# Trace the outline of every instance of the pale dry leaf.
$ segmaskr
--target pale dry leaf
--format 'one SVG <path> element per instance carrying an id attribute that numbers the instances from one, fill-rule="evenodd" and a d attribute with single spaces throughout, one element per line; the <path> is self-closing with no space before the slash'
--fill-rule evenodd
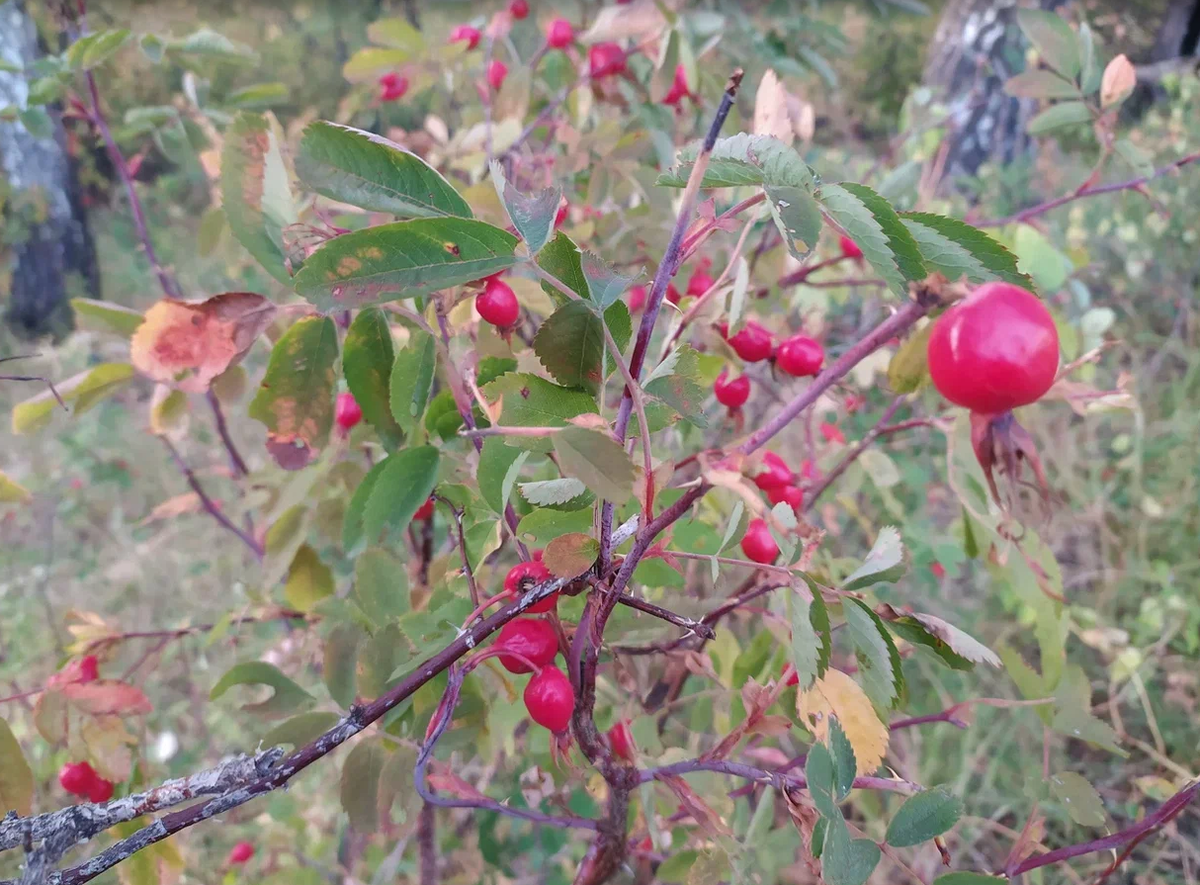
<path id="1" fill-rule="evenodd" d="M 139 522 L 139 526 L 145 526 L 154 522 L 200 512 L 203 508 L 203 504 L 199 496 L 194 492 L 188 492 L 168 499 L 160 503 L 145 517 Z"/>
<path id="2" fill-rule="evenodd" d="M 761 79 L 756 95 L 752 130 L 754 134 L 772 136 L 788 144 L 792 143 L 795 133 L 788 109 L 788 93 L 773 70 L 768 69 Z"/>
<path id="3" fill-rule="evenodd" d="M 1103 107 L 1108 108 L 1123 101 L 1133 90 L 1137 83 L 1137 76 L 1135 68 L 1125 54 L 1120 54 L 1110 61 L 1103 72 L 1100 91 L 1101 103 Z"/>
<path id="4" fill-rule="evenodd" d="M 997 668 L 1003 666 L 1000 658 L 987 647 L 962 630 L 936 616 L 914 612 L 912 618 L 917 621 L 931 634 L 946 644 L 953 652 L 970 661 L 977 663 L 986 663 Z"/>
<path id="5" fill-rule="evenodd" d="M 857 762 L 857 775 L 863 776 L 872 774 L 882 761 L 887 750 L 890 734 L 888 727 L 880 720 L 864 690 L 848 675 L 838 670 L 830 669 L 823 678 L 817 679 L 811 688 L 797 695 L 797 714 L 819 740 L 828 741 L 830 716 L 836 716 L 853 748 Z"/>
<path id="6" fill-rule="evenodd" d="M 815 109 L 812 103 L 804 100 L 794 95 L 788 94 L 788 109 L 793 125 L 796 136 L 803 142 L 809 142 L 813 139 L 815 132 Z"/>
<path id="7" fill-rule="evenodd" d="M 667 21 L 655 0 L 634 0 L 633 3 L 610 5 L 600 9 L 591 27 L 579 36 L 580 42 L 586 45 L 610 41 L 619 41 L 630 38 L 643 42 L 659 34 L 667 26 Z"/>

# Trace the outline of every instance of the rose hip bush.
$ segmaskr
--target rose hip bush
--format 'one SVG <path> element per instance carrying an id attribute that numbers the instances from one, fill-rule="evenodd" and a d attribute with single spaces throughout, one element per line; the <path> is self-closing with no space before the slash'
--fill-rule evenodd
<path id="1" fill-rule="evenodd" d="M 275 282 L 261 291 L 198 292 L 182 299 L 147 230 L 143 244 L 165 296 L 142 314 L 102 302 L 77 302 L 79 312 L 128 339 L 128 361 L 102 363 L 15 407 L 14 432 L 32 434 L 54 419 L 58 396 L 77 413 L 131 385 L 147 392 L 149 427 L 190 487 L 178 510 L 205 515 L 245 554 L 237 580 L 256 590 L 215 625 L 167 625 L 164 643 L 245 623 L 286 623 L 295 644 L 318 649 L 311 666 L 253 653 L 207 685 L 209 702 L 252 690 L 229 746 L 189 747 L 195 767 L 166 782 L 140 730 L 154 693 L 107 664 L 133 638 L 99 615 L 83 616 L 65 664 L 33 696 L 30 729 L 0 731 L 0 851 L 25 849 L 24 866 L 74 884 L 151 859 L 149 875 L 169 879 L 193 859 L 202 828 L 320 768 L 340 767 L 340 800 L 357 848 L 227 839 L 225 866 L 294 877 L 318 859 L 363 880 L 394 875 L 400 863 L 424 884 L 460 875 L 576 881 L 813 881 L 857 885 L 894 867 L 944 865 L 944 885 L 987 882 L 1137 843 L 1181 814 L 1197 788 L 1186 784 L 1140 815 L 1110 808 L 1071 764 L 1078 753 L 1122 755 L 1117 733 L 1095 713 L 1089 679 L 1063 650 L 1073 624 L 1060 570 L 1037 530 L 1063 513 L 1034 438 L 1014 416 L 1126 397 L 1075 377 L 1102 358 L 1102 346 L 1065 358 L 1059 333 L 1078 319 L 1034 263 L 1010 249 L 1028 223 L 1089 189 L 977 226 L 954 216 L 951 202 L 895 200 L 815 149 L 801 99 L 756 60 L 725 52 L 711 12 L 669 15 L 651 3 L 605 6 L 588 26 L 521 0 L 435 35 L 398 18 L 376 21 L 345 71 L 354 88 L 340 118 L 285 126 L 269 112 L 209 113 L 192 90 L 227 231 Z M 838 484 L 867 477 L 892 506 L 903 476 L 878 443 L 918 428 L 933 431 L 955 518 L 916 543 L 976 560 L 1021 591 L 1006 629 L 976 638 L 917 583 L 947 576 L 939 560 L 919 576 L 898 528 L 854 514 L 870 532 L 846 533 Z M 956 836 L 972 792 L 913 779 L 895 748 L 911 730 L 968 728 L 979 707 L 1044 733 L 1044 756 L 1029 763 L 1008 854 L 982 860 Z M 1112 135 L 1125 67 L 1101 63 L 1086 31 L 1038 13 L 1021 20 L 1045 67 L 1020 88 L 1079 97 L 1050 121 Z M 133 38 L 124 30 L 82 34 L 45 76 L 98 133 L 108 132 L 95 68 Z M 241 499 L 233 506 L 214 498 L 178 448 L 194 423 L 208 419 Z M 35 741 L 54 749 L 59 787 L 33 801 L 34 776 L 22 753 Z M 371 132 L 381 107 L 425 107 L 420 129 Z M 930 712 L 911 707 L 950 678 L 960 699 Z M 1045 832 L 1047 819 L 1097 829 L 1089 833 Z M 262 428 L 253 449 L 235 437 L 248 421 Z M 115 166 L 129 170 L 118 144 L 103 138 Z M 862 412 L 872 416 L 863 434 L 843 431 Z M 94 839 L 93 861 L 65 853 Z M 1003 669 L 1017 690 L 995 698 L 999 678 Z M 75 796 L 96 807 L 54 814 Z M 2 476 L 6 499 L 25 491 Z"/>

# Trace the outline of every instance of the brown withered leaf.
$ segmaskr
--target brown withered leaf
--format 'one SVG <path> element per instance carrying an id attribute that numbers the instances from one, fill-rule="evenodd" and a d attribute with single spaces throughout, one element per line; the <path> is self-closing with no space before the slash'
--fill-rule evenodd
<path id="1" fill-rule="evenodd" d="M 160 300 L 147 311 L 131 342 L 131 361 L 137 370 L 153 380 L 174 385 L 188 392 L 204 392 L 215 378 L 242 358 L 256 339 L 274 319 L 276 307 L 263 296 L 247 292 L 228 292 L 200 301 Z"/>
<path id="2" fill-rule="evenodd" d="M 1102 107 L 1106 108 L 1124 101 L 1137 85 L 1137 76 L 1136 69 L 1124 53 L 1113 58 L 1108 64 L 1103 72 L 1100 93 Z"/>
<path id="3" fill-rule="evenodd" d="M 118 715 L 132 715 L 149 713 L 153 709 L 149 700 L 141 690 L 135 686 L 115 680 L 103 680 L 87 683 L 75 683 L 63 687 L 62 692 L 71 704 L 81 711 L 96 716 L 113 714 Z"/>
<path id="4" fill-rule="evenodd" d="M 542 561 L 554 576 L 560 578 L 575 578 L 587 571 L 596 560 L 599 553 L 599 542 L 584 533 L 568 533 L 552 540 L 545 548 Z"/>

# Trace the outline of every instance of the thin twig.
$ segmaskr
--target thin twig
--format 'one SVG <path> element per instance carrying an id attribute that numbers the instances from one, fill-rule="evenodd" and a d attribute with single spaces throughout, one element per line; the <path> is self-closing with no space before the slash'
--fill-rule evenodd
<path id="1" fill-rule="evenodd" d="M 899 409 L 908 399 L 907 395 L 902 395 L 895 398 L 868 433 L 846 453 L 843 457 L 812 489 L 806 496 L 804 504 L 805 510 L 811 510 L 817 500 L 831 484 L 847 470 L 851 464 L 861 456 L 875 441 L 882 434 L 885 427 Z"/>
<path id="2" fill-rule="evenodd" d="M 629 594 L 621 594 L 618 598 L 619 603 L 680 627 L 705 639 L 714 639 L 716 634 L 712 627 L 700 621 L 681 615 Z"/>
<path id="3" fill-rule="evenodd" d="M 778 772 L 730 761 L 695 759 L 656 768 L 647 769 L 639 772 L 641 783 L 703 771 L 722 773 L 770 784 L 778 789 L 807 789 L 807 781 L 805 775 L 783 775 Z M 854 779 L 853 784 L 854 788 L 893 792 L 911 795 L 922 791 L 923 787 L 910 781 L 870 776 L 861 776 Z"/>
<path id="4" fill-rule="evenodd" d="M 205 395 L 213 413 L 218 433 L 229 456 L 235 478 L 240 478 L 248 475 L 249 471 L 231 436 L 220 401 L 214 390 L 210 387 Z"/>
<path id="5" fill-rule="evenodd" d="M 208 495 L 190 467 L 186 463 L 173 443 L 165 435 L 160 437 L 177 466 L 184 475 L 189 485 L 200 500 L 205 510 L 223 527 L 238 537 L 251 551 L 260 561 L 264 555 L 263 547 L 251 536 L 231 521 Z"/>

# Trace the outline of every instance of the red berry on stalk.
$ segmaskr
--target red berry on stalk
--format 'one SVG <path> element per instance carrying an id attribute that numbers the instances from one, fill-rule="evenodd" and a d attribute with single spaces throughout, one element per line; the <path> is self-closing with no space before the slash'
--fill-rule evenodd
<path id="1" fill-rule="evenodd" d="M 714 382 L 714 392 L 717 400 L 723 405 L 731 409 L 739 408 L 747 401 L 750 394 L 751 386 L 749 378 L 745 375 L 741 375 L 733 379 L 728 378 L 728 369 L 724 369 Z"/>
<path id="2" fill-rule="evenodd" d="M 673 82 L 671 87 L 667 94 L 663 99 L 663 103 L 667 105 L 678 105 L 682 99 L 690 97 L 691 93 L 687 81 L 685 68 L 683 64 L 679 64 L 676 69 Z"/>
<path id="3" fill-rule="evenodd" d="M 548 567 L 538 560 L 519 563 L 511 568 L 507 574 L 504 583 L 504 590 L 515 598 L 527 590 L 529 586 L 550 580 L 553 576 Z M 557 602 L 557 592 L 549 597 L 533 604 L 526 611 L 530 613 L 544 613 L 555 609 Z"/>
<path id="4" fill-rule="evenodd" d="M 863 258 L 863 253 L 857 244 L 849 237 L 841 234 L 839 242 L 841 252 L 843 257 L 857 260 Z"/>
<path id="5" fill-rule="evenodd" d="M 430 497 L 422 504 L 414 514 L 413 520 L 428 520 L 432 518 L 434 513 L 434 507 L 435 503 L 433 497 Z"/>
<path id="6" fill-rule="evenodd" d="M 498 59 L 493 59 L 487 69 L 486 77 L 491 88 L 495 91 L 500 90 L 507 75 L 508 71 L 507 65 Z"/>
<path id="7" fill-rule="evenodd" d="M 337 398 L 335 408 L 335 420 L 339 428 L 344 431 L 348 431 L 359 423 L 362 418 L 362 411 L 351 392 L 340 392 Z"/>
<path id="8" fill-rule="evenodd" d="M 92 803 L 102 803 L 108 801 L 113 797 L 114 789 L 112 782 L 102 778 L 97 775 L 88 787 L 87 796 L 88 800 Z"/>
<path id="9" fill-rule="evenodd" d="M 825 422 L 820 425 L 820 431 L 824 439 L 829 442 L 833 442 L 839 444 L 845 444 L 846 439 L 842 431 L 836 424 Z"/>
<path id="10" fill-rule="evenodd" d="M 780 369 L 788 374 L 798 377 L 813 376 L 819 372 L 824 360 L 824 350 L 820 343 L 807 335 L 799 334 L 790 337 L 780 344 L 776 352 L 776 364 Z"/>
<path id="11" fill-rule="evenodd" d="M 635 747 L 631 730 L 627 720 L 620 720 L 608 730 L 607 735 L 613 754 L 624 761 L 633 763 Z"/>
<path id="12" fill-rule="evenodd" d="M 763 564 L 770 564 L 774 562 L 780 553 L 779 548 L 771 534 L 767 525 L 763 519 L 754 519 L 749 524 L 741 542 L 741 547 L 746 557 L 752 561 Z"/>
<path id="13" fill-rule="evenodd" d="M 630 313 L 636 313 L 643 309 L 645 304 L 647 291 L 645 286 L 638 285 L 631 288 L 628 293 L 627 305 Z"/>
<path id="14" fill-rule="evenodd" d="M 729 344 L 739 357 L 748 362 L 756 362 L 764 360 L 770 357 L 773 349 L 773 340 L 770 332 L 755 321 L 747 321 L 741 330 L 727 339 Z"/>
<path id="15" fill-rule="evenodd" d="M 481 317 L 487 322 L 497 327 L 506 328 L 515 324 L 520 315 L 520 306 L 512 288 L 499 279 L 489 277 L 482 293 L 476 297 L 475 305 Z"/>
<path id="16" fill-rule="evenodd" d="M 383 102 L 389 102 L 398 100 L 406 94 L 409 84 L 407 78 L 395 72 L 389 72 L 380 77 L 378 82 L 379 88 L 379 99 Z"/>
<path id="17" fill-rule="evenodd" d="M 523 693 L 524 702 L 531 719 L 554 733 L 565 732 L 570 722 L 575 700 L 573 688 L 567 677 L 555 666 L 547 665 L 531 678 Z"/>
<path id="18" fill-rule="evenodd" d="M 530 9 L 529 4 L 526 0 L 512 0 L 509 6 L 509 11 L 513 18 L 518 20 L 522 20 L 528 17 Z"/>
<path id="19" fill-rule="evenodd" d="M 549 23 L 546 34 L 546 43 L 551 48 L 562 49 L 574 43 L 574 29 L 571 23 L 565 18 L 556 18 Z"/>
<path id="20" fill-rule="evenodd" d="M 593 45 L 589 50 L 588 55 L 590 76 L 595 79 L 620 74 L 626 71 L 626 53 L 620 45 L 614 42 L 606 42 Z"/>
<path id="21" fill-rule="evenodd" d="M 481 38 L 481 33 L 477 28 L 467 25 L 457 25 L 450 31 L 449 42 L 466 42 L 468 51 L 476 48 Z"/>
<path id="22" fill-rule="evenodd" d="M 713 284 L 714 280 L 705 270 L 701 269 L 694 272 L 689 280 L 686 292 L 687 295 L 697 297 L 704 294 Z"/>
<path id="23" fill-rule="evenodd" d="M 59 775 L 59 783 L 66 792 L 82 796 L 87 794 L 93 783 L 97 780 L 98 776 L 87 761 L 75 763 L 68 763 L 62 766 Z"/>
<path id="24" fill-rule="evenodd" d="M 228 863 L 232 865 L 239 865 L 247 863 L 255 854 L 255 847 L 249 842 L 243 841 L 236 844 L 231 850 L 228 856 Z"/>
<path id="25" fill-rule="evenodd" d="M 979 286 L 963 300 L 953 305 L 936 320 L 927 348 L 929 370 L 935 387 L 950 402 L 981 413 L 1000 413 L 1034 402 L 1049 390 L 1057 372 L 1059 357 L 1058 333 L 1051 314 L 1037 297 L 1021 287 L 1006 282 L 991 282 Z"/>
<path id="26" fill-rule="evenodd" d="M 521 618 L 509 622 L 501 628 L 496 644 L 496 648 L 510 650 L 529 660 L 534 666 L 541 667 L 551 663 L 558 651 L 558 638 L 552 626 L 544 620 Z M 500 654 L 499 659 L 501 665 L 511 673 L 529 673 L 532 668 L 521 659 L 512 655 Z"/>
<path id="27" fill-rule="evenodd" d="M 763 458 L 761 471 L 754 476 L 753 481 L 763 491 L 791 484 L 794 478 L 794 474 L 781 457 L 772 452 L 766 452 Z"/>
<path id="28" fill-rule="evenodd" d="M 785 485 L 770 488 L 766 490 L 768 500 L 774 505 L 783 502 L 788 503 L 795 512 L 799 513 L 803 506 L 804 497 L 803 492 L 799 487 L 792 485 Z"/>

